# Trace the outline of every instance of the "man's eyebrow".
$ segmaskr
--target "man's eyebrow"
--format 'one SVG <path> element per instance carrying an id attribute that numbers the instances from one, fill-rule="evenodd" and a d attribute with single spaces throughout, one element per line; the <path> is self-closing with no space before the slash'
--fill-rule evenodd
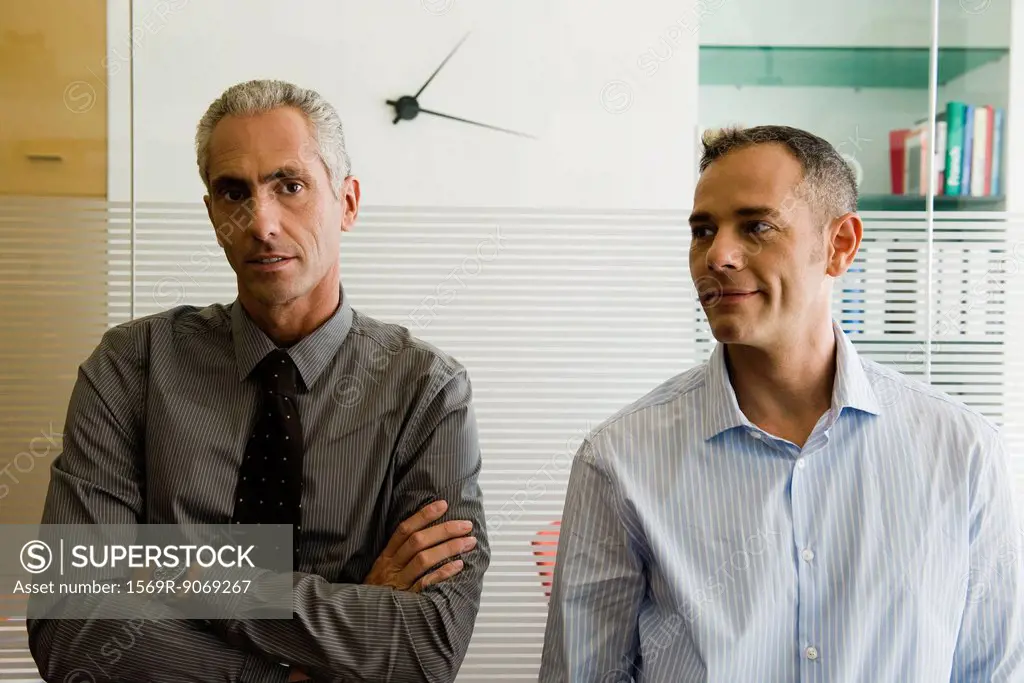
<path id="1" fill-rule="evenodd" d="M 735 217 L 742 218 L 769 218 L 777 220 L 782 220 L 782 213 L 776 208 L 769 206 L 749 206 L 736 209 L 733 213 Z M 691 225 L 696 224 L 711 223 L 715 222 L 711 213 L 707 211 L 696 211 L 689 216 L 689 222 Z"/>
<path id="2" fill-rule="evenodd" d="M 223 174 L 214 177 L 211 181 L 211 187 L 215 189 L 220 190 L 247 185 L 246 181 L 238 177 L 227 174 Z"/>
<path id="3" fill-rule="evenodd" d="M 711 222 L 712 218 L 710 213 L 705 211 L 693 212 L 689 217 L 689 224 Z"/>
<path id="4" fill-rule="evenodd" d="M 261 181 L 265 183 L 286 178 L 296 178 L 309 179 L 309 174 L 300 167 L 287 165 L 278 168 L 262 177 Z"/>
<path id="5" fill-rule="evenodd" d="M 211 176 L 211 182 L 246 182 L 240 178 L 230 173 L 222 173 Z"/>
<path id="6" fill-rule="evenodd" d="M 779 219 L 783 216 L 778 209 L 768 206 L 754 206 L 750 207 L 742 207 L 734 212 L 737 217 L 767 217 L 775 219 Z"/>
<path id="7" fill-rule="evenodd" d="M 265 175 L 261 178 L 261 183 L 268 183 L 287 178 L 298 178 L 311 183 L 311 176 L 306 171 L 299 167 L 286 165 L 278 168 Z M 227 173 L 217 176 L 211 180 L 211 186 L 220 189 L 247 185 L 249 180 Z"/>

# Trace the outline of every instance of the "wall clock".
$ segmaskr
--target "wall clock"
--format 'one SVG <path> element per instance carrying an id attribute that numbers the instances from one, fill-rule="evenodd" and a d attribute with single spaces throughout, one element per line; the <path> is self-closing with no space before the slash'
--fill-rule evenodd
<path id="1" fill-rule="evenodd" d="M 468 32 L 454 47 L 417 91 L 414 95 L 404 95 L 395 100 L 389 99 L 385 102 L 393 108 L 394 114 L 393 124 L 398 124 L 401 120 L 412 121 L 420 114 L 430 115 L 518 136 L 536 139 L 534 135 L 472 120 L 420 107 L 419 97 L 431 82 L 469 36 Z"/>

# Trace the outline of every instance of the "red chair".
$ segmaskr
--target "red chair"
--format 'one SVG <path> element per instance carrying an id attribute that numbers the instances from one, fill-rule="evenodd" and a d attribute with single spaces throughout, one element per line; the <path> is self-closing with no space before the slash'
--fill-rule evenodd
<path id="1" fill-rule="evenodd" d="M 534 548 L 533 553 L 537 558 L 536 562 L 538 566 L 542 584 L 545 590 L 545 596 L 550 599 L 559 534 L 560 520 L 552 522 L 551 526 L 556 528 L 548 528 L 539 530 L 531 544 Z"/>

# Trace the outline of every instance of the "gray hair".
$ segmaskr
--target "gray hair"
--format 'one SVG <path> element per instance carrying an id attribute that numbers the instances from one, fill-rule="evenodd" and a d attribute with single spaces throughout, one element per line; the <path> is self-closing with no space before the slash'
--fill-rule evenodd
<path id="1" fill-rule="evenodd" d="M 847 213 L 856 212 L 858 194 L 856 176 L 853 169 L 843 156 L 827 141 L 807 131 L 787 126 L 766 125 L 747 128 L 729 128 L 707 131 L 702 138 L 703 150 L 700 166 L 701 173 L 715 161 L 731 151 L 758 144 L 774 143 L 783 144 L 799 162 L 803 171 L 803 180 L 799 189 L 806 195 L 815 213 L 825 220 L 830 220 Z"/>
<path id="2" fill-rule="evenodd" d="M 333 192 L 337 195 L 342 180 L 351 173 L 351 164 L 346 149 L 342 122 L 335 108 L 317 92 L 278 80 L 252 80 L 231 86 L 211 104 L 197 126 L 195 143 L 198 168 L 204 184 L 209 191 L 208 159 L 210 138 L 217 123 L 226 116 L 244 116 L 260 114 L 282 107 L 294 107 L 303 113 L 309 122 L 318 145 L 317 155 L 326 168 Z"/>

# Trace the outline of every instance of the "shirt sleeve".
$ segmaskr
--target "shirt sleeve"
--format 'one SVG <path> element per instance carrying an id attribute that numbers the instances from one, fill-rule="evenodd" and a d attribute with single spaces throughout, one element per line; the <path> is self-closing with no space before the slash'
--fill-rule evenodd
<path id="1" fill-rule="evenodd" d="M 292 620 L 232 620 L 219 623 L 229 642 L 239 643 L 248 650 L 297 665 L 316 680 L 347 681 L 453 681 L 466 654 L 477 616 L 484 574 L 490 561 L 482 494 L 478 481 L 481 459 L 470 381 L 461 369 L 431 390 L 410 421 L 410 425 L 398 448 L 395 486 L 388 516 L 389 533 L 393 533 L 401 522 L 432 501 L 444 498 L 450 505 L 440 523 L 451 519 L 471 520 L 477 547 L 461 556 L 465 566 L 457 575 L 417 593 L 377 586 L 331 583 L 316 574 L 294 573 L 293 616 Z"/>
<path id="2" fill-rule="evenodd" d="M 103 618 L 65 619 L 28 619 L 29 647 L 43 679 L 49 681 L 89 680 L 94 682 L 134 680 L 161 681 L 286 681 L 288 668 L 232 647 L 169 606 L 138 594 L 66 596 L 56 608 L 72 606 L 74 615 L 103 614 Z M 80 367 L 64 425 L 64 447 L 53 463 L 42 519 L 42 525 L 139 525 L 144 521 L 141 413 L 143 404 L 145 372 L 141 362 L 144 327 L 129 324 L 108 330 L 96 350 Z"/>
<path id="3" fill-rule="evenodd" d="M 639 661 L 638 619 L 640 606 L 646 587 L 642 557 L 635 533 L 631 533 L 623 522 L 622 506 L 612 481 L 599 465 L 593 442 L 588 439 L 583 443 L 572 465 L 560 531 L 539 679 L 541 683 L 597 681 L 604 683 L 633 680 L 638 677 Z"/>
<path id="4" fill-rule="evenodd" d="M 965 607 L 953 662 L 952 682 L 984 681 L 990 683 L 1024 680 L 1024 522 L 1019 505 L 1015 501 L 1014 481 L 1005 442 L 993 431 L 973 456 L 969 478 L 970 494 L 970 571 L 964 582 L 967 588 Z"/>

